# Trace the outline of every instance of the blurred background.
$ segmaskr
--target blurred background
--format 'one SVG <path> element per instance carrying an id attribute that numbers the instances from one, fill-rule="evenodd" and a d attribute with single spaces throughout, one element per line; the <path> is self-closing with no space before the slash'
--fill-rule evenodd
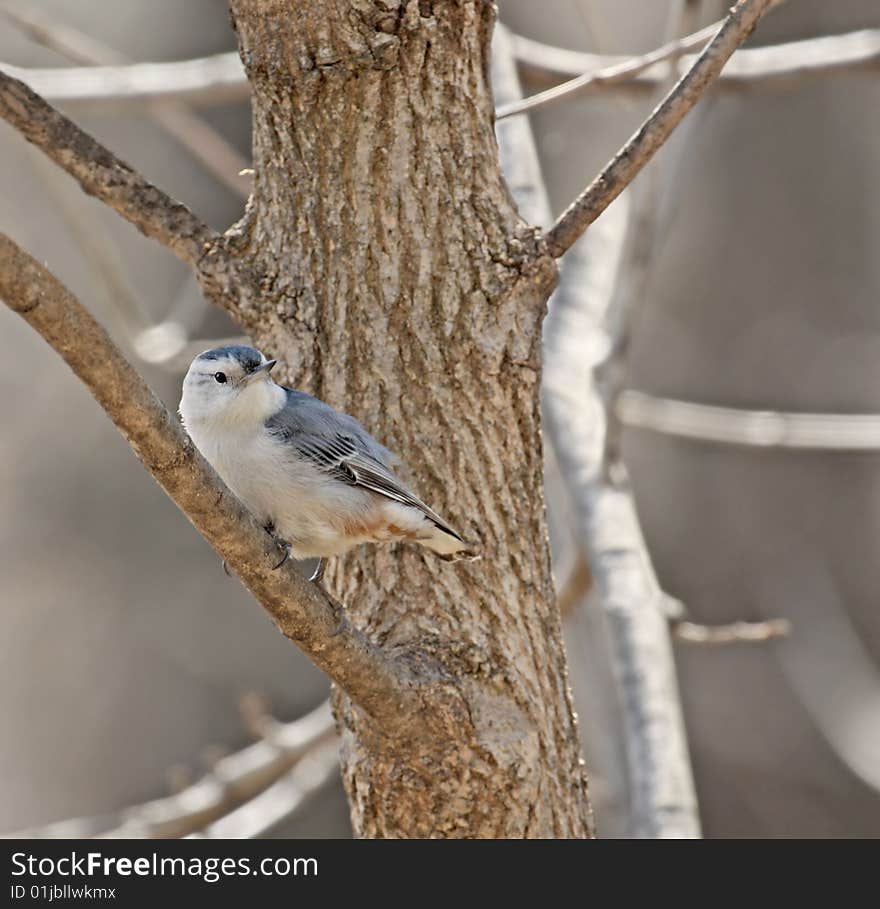
<path id="1" fill-rule="evenodd" d="M 793 631 L 783 640 L 712 647 L 676 643 L 675 654 L 704 835 L 708 836 L 880 836 L 880 444 L 771 446 L 747 429 L 756 412 L 880 414 L 880 87 L 877 51 L 872 61 L 803 77 L 732 82 L 708 94 L 680 142 L 647 169 L 664 168 L 662 201 L 626 362 L 625 387 L 647 395 L 623 417 L 622 442 L 642 526 L 661 586 L 700 624 L 788 619 Z M 284 639 L 145 472 L 94 401 L 34 332 L 13 314 L 0 310 L 0 595 L 6 630 L 0 637 L 0 832 L 31 829 L 73 817 L 109 817 L 116 826 L 125 807 L 159 799 L 225 766 L 217 760 L 318 706 L 328 695 L 326 680 Z M 50 267 L 90 308 L 172 409 L 191 354 L 239 333 L 225 315 L 204 304 L 186 268 L 81 190 L 0 122 L 0 228 Z M 240 217 L 248 187 L 249 111 L 245 92 L 231 91 L 199 106 L 62 98 L 55 102 L 89 132 L 220 230 Z M 55 69 L 86 64 L 185 60 L 235 49 L 224 0 L 122 0 L 117 4 L 31 0 L 0 19 L 0 61 L 42 72 L 33 85 L 66 90 Z M 602 90 L 539 110 L 530 117 L 552 206 L 559 213 L 633 131 L 658 98 L 645 87 Z M 669 33 L 673 0 L 502 0 L 499 18 L 515 34 L 573 51 L 623 57 L 648 52 L 683 32 Z M 600 835 L 623 836 L 627 826 L 616 696 L 587 600 L 568 613 L 568 643 Z M 335 774 L 316 766 L 251 829 L 260 835 L 350 836 L 346 802 Z M 749 48 L 880 28 L 880 8 L 871 0 L 790 0 L 764 19 Z M 685 438 L 657 417 L 665 399 L 723 407 L 734 438 L 719 442 L 698 411 Z M 723 15 L 723 3 L 684 3 L 689 32 Z M 547 87 L 533 66 L 520 72 L 528 92 Z"/>

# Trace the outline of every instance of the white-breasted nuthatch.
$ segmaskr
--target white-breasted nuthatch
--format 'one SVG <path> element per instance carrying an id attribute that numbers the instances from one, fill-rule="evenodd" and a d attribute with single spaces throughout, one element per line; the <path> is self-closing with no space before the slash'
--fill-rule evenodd
<path id="1" fill-rule="evenodd" d="M 191 439 L 226 484 L 295 559 L 320 558 L 313 580 L 321 580 L 325 557 L 340 554 L 361 543 L 412 540 L 448 559 L 471 554 L 469 545 L 441 517 L 406 488 L 391 470 L 396 458 L 354 419 L 305 393 L 277 385 L 269 374 L 276 361 L 265 357 L 259 350 L 245 346 L 226 346 L 206 351 L 194 359 L 185 377 L 179 411 Z"/>

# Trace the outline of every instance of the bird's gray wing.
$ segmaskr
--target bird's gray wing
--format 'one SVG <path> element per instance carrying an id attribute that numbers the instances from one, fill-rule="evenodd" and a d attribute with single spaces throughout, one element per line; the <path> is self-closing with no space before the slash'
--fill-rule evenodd
<path id="1" fill-rule="evenodd" d="M 387 466 L 367 452 L 356 437 L 340 433 L 333 436 L 298 434 L 290 437 L 289 441 L 299 455 L 308 459 L 326 471 L 336 479 L 351 485 L 365 488 L 394 501 L 417 509 L 427 516 L 438 528 L 455 538 L 461 540 L 460 536 L 442 520 L 439 515 L 409 491 L 394 475 Z"/>
<path id="2" fill-rule="evenodd" d="M 267 430 L 288 445 L 300 457 L 306 458 L 334 478 L 350 485 L 365 488 L 385 497 L 417 509 L 424 514 L 442 531 L 463 542 L 462 538 L 441 519 L 439 515 L 410 492 L 394 475 L 389 466 L 395 457 L 367 433 L 357 420 L 302 392 L 286 389 L 287 399 L 285 406 L 265 423 Z"/>

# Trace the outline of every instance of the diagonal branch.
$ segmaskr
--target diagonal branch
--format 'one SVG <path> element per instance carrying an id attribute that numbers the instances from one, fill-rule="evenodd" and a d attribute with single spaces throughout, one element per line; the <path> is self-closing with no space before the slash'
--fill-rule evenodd
<path id="1" fill-rule="evenodd" d="M 220 235 L 199 219 L 184 205 L 174 200 L 148 181 L 21 82 L 0 71 L 0 116 L 76 180 L 85 192 L 103 201 L 147 236 L 159 241 L 184 262 L 195 268 L 209 249 L 216 248 Z"/>
<path id="2" fill-rule="evenodd" d="M 132 447 L 140 461 L 271 616 L 280 630 L 389 733 L 411 728 L 418 720 L 419 694 L 412 676 L 348 622 L 343 610 L 321 589 L 304 579 L 291 563 L 274 570 L 279 554 L 272 539 L 226 487 L 195 448 L 180 423 L 158 399 L 94 319 L 56 278 L 5 235 L 0 234 L 0 297 L 50 344 L 84 383 Z"/>
<path id="3" fill-rule="evenodd" d="M 159 127 L 183 146 L 208 169 L 214 177 L 238 196 L 247 199 L 249 194 L 247 182 L 240 175 L 248 163 L 229 142 L 202 117 L 182 102 L 173 98 L 156 100 L 148 105 L 148 111 Z M 47 13 L 16 4 L 0 5 L 0 16 L 6 19 L 35 42 L 52 49 L 75 62 L 91 66 L 113 66 L 130 64 L 130 61 L 110 47 L 70 26 L 57 22 Z"/>
<path id="4" fill-rule="evenodd" d="M 659 149 L 717 76 L 730 56 L 752 31 L 763 13 L 772 5 L 773 0 L 737 0 L 716 36 L 648 118 L 601 172 L 560 217 L 547 234 L 548 251 L 557 258 L 564 254 L 581 235 L 636 176 Z"/>
<path id="5" fill-rule="evenodd" d="M 220 758 L 201 778 L 172 795 L 129 807 L 111 815 L 67 819 L 39 827 L 20 830 L 8 835 L 14 838 L 59 839 L 106 838 L 153 839 L 179 838 L 192 834 L 228 815 L 235 815 L 243 806 L 268 793 L 299 764 L 321 754 L 330 763 L 338 748 L 329 702 L 325 701 L 309 713 L 290 723 L 268 722 L 258 741 L 238 751 Z"/>
<path id="6" fill-rule="evenodd" d="M 502 119 L 539 108 L 543 108 L 563 99 L 631 80 L 645 71 L 664 61 L 676 59 L 688 51 L 699 47 L 711 39 L 719 29 L 720 23 L 715 22 L 689 35 L 667 43 L 645 55 L 629 58 L 593 71 L 588 71 L 558 85 L 531 96 L 497 106 L 496 119 Z"/>
<path id="7" fill-rule="evenodd" d="M 303 756 L 296 766 L 265 790 L 190 836 L 189 838 L 228 839 L 262 838 L 279 834 L 278 828 L 301 811 L 318 792 L 335 780 L 339 780 L 338 744 L 333 740 L 318 745 Z"/>

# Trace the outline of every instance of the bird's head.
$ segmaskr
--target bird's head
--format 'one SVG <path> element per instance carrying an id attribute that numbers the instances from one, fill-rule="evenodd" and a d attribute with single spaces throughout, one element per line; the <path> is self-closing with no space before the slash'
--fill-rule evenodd
<path id="1" fill-rule="evenodd" d="M 192 362 L 184 379 L 180 413 L 186 425 L 210 423 L 236 425 L 261 424 L 283 405 L 284 392 L 272 379 L 269 373 L 277 360 L 266 358 L 259 350 L 245 346 L 226 346 L 212 349 L 199 354 Z"/>

